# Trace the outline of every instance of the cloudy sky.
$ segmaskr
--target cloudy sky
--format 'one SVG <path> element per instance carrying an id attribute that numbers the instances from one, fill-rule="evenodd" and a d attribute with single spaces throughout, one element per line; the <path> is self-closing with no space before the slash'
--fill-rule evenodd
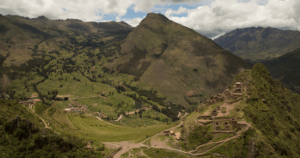
<path id="1" fill-rule="evenodd" d="M 300 0 L 0 0 L 0 14 L 5 15 L 18 15 L 26 17 L 33 18 L 43 15 L 51 19 L 68 19 L 66 18 L 80 19 L 84 21 L 96 21 L 100 22 L 107 21 L 124 21 L 133 26 L 137 26 L 142 19 L 150 12 L 155 12 L 160 13 L 172 20 L 183 25 L 193 29 L 207 37 L 214 38 L 233 30 L 237 28 L 252 27 L 272 27 L 281 29 L 300 30 Z"/>

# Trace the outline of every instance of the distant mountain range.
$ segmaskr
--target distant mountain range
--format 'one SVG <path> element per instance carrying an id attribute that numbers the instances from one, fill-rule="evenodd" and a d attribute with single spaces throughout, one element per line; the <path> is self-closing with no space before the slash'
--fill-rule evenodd
<path id="1" fill-rule="evenodd" d="M 281 30 L 273 28 L 268 27 L 268 28 L 259 27 L 255 28 L 254 26 L 250 28 L 236 29 L 214 40 L 218 44 L 223 48 L 230 51 L 234 54 L 246 60 L 254 63 L 266 61 L 280 56 L 292 51 L 300 47 L 300 31 Z"/>
<path id="2" fill-rule="evenodd" d="M 133 31 L 129 33 L 121 47 L 120 51 L 112 63 L 107 64 L 108 67 L 121 72 L 135 75 L 141 82 L 145 82 L 167 97 L 167 101 L 177 101 L 183 104 L 195 104 L 211 95 L 222 92 L 226 86 L 230 83 L 233 77 L 244 69 L 249 69 L 252 67 L 246 61 L 223 49 L 210 39 L 198 33 L 193 30 L 171 21 L 161 14 L 149 13 Z"/>

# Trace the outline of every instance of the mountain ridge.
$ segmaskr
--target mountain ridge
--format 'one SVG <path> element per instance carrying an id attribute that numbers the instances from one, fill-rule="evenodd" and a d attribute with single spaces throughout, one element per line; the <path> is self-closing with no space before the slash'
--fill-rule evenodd
<path id="1" fill-rule="evenodd" d="M 249 28 L 237 29 L 215 39 L 213 40 L 225 49 L 230 51 L 246 60 L 254 62 L 254 63 L 269 60 L 280 56 L 286 53 L 294 50 L 299 48 L 300 38 L 300 32 L 298 31 L 285 30 L 281 30 L 269 27 L 265 28 L 261 27 L 251 27 Z"/>
<path id="2" fill-rule="evenodd" d="M 52 25 L 52 26 L 65 27 L 73 29 L 80 31 L 89 32 L 95 32 L 93 33 L 101 32 L 105 32 L 109 31 L 110 32 L 125 31 L 129 31 L 133 29 L 133 27 L 123 21 L 119 22 L 112 21 L 110 22 L 84 22 L 81 20 L 77 19 L 55 20 L 51 20 L 44 16 L 40 16 L 36 18 L 32 18 L 31 20 L 37 22 Z"/>

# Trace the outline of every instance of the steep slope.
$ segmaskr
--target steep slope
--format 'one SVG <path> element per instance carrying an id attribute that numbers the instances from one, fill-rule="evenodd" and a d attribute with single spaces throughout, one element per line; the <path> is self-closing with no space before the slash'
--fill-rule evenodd
<path id="1" fill-rule="evenodd" d="M 97 33 L 98 32 L 102 32 L 100 33 L 107 32 L 111 32 L 126 31 L 130 31 L 134 28 L 133 27 L 122 21 L 123 22 L 114 22 L 116 21 L 108 22 L 84 22 L 80 20 L 75 19 L 59 20 L 51 20 L 46 17 L 42 16 L 41 16 L 37 18 L 33 18 L 32 21 L 34 21 L 42 23 L 60 27 L 65 27 L 74 29 L 78 31 L 91 32 Z"/>
<path id="2" fill-rule="evenodd" d="M 149 13 L 145 19 L 128 35 L 121 47 L 118 57 L 111 63 L 105 66 L 116 69 L 120 72 L 135 75 L 137 80 L 148 84 L 162 94 L 167 97 L 165 101 L 177 102 L 185 105 L 189 104 L 191 105 L 210 96 L 220 92 L 231 82 L 231 78 L 243 69 L 247 69 L 251 67 L 247 62 L 229 52 L 224 50 L 211 40 L 206 37 L 199 34 L 193 30 L 171 21 L 161 14 Z"/>
<path id="3" fill-rule="evenodd" d="M 214 40 L 217 43 L 223 48 L 230 51 L 235 54 L 242 58 L 255 63 L 272 59 L 299 48 L 300 38 L 300 31 L 281 30 L 273 28 L 251 27 L 252 28 L 237 29 L 230 32 Z"/>
<path id="4" fill-rule="evenodd" d="M 200 156 L 211 154 L 216 154 L 220 157 L 299 157 L 300 154 L 299 149 L 300 119 L 299 115 L 300 109 L 299 103 L 300 99 L 299 95 L 284 88 L 281 82 L 273 79 L 268 71 L 263 64 L 259 63 L 254 65 L 252 70 L 246 70 L 235 77 L 229 88 L 220 95 L 212 98 L 199 106 L 198 113 L 193 113 L 186 118 L 182 131 L 183 135 L 182 141 L 179 141 L 178 144 L 182 143 L 192 154 Z"/>
<path id="5" fill-rule="evenodd" d="M 292 88 L 296 90 L 297 88 L 299 92 L 300 90 L 300 88 L 295 87 L 296 86 L 300 86 L 300 79 L 299 81 L 300 75 L 300 49 L 297 49 L 284 55 L 266 62 L 267 63 L 264 63 L 266 67 L 274 77 L 287 84 L 294 87 L 291 87 Z"/>

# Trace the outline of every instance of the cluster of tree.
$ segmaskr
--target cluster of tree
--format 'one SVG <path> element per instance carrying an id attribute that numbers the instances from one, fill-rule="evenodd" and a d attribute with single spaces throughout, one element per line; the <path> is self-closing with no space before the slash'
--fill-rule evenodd
<path id="1" fill-rule="evenodd" d="M 125 92 L 126 90 L 124 86 L 118 85 L 119 86 L 115 86 L 115 90 L 116 89 L 118 93 Z"/>
<path id="2" fill-rule="evenodd" d="M 136 92 L 141 96 L 144 96 L 148 98 L 148 100 L 151 100 L 158 103 L 163 106 L 165 105 L 164 102 L 164 101 L 166 98 L 167 97 L 162 98 L 157 96 L 157 91 L 152 89 L 150 90 L 141 90 L 136 87 L 132 86 L 129 84 L 124 83 L 125 86 Z"/>
<path id="3" fill-rule="evenodd" d="M 81 82 L 81 80 L 76 78 L 74 75 L 73 80 L 80 82 Z"/>
<path id="4" fill-rule="evenodd" d="M 158 106 L 156 105 L 152 105 L 152 109 L 158 112 L 160 112 L 164 114 L 170 118 L 173 120 L 171 121 L 175 121 L 180 119 L 177 117 L 179 112 L 185 109 L 186 108 L 179 104 L 173 104 L 169 103 L 168 105 L 172 105 L 171 106 L 164 108 L 160 108 L 162 109 L 158 108 Z"/>

